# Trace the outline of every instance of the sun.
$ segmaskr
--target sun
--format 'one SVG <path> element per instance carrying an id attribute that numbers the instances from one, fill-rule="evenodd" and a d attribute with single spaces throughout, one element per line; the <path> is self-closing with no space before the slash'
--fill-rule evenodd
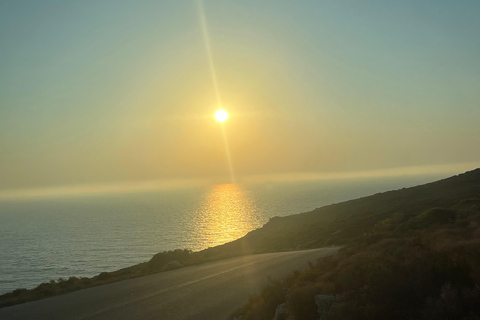
<path id="1" fill-rule="evenodd" d="M 217 110 L 214 116 L 217 121 L 221 122 L 225 122 L 228 118 L 228 113 L 224 110 L 220 109 L 218 110 Z"/>

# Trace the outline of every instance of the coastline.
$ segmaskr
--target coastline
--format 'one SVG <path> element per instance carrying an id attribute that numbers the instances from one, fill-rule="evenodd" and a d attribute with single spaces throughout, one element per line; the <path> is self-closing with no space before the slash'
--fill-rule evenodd
<path id="1" fill-rule="evenodd" d="M 440 207 L 448 207 L 463 199 L 475 197 L 480 178 L 480 168 L 467 173 L 419 186 L 394 191 L 390 191 L 326 206 L 308 212 L 282 217 L 274 217 L 261 228 L 252 231 L 240 239 L 218 246 L 195 252 L 180 249 L 158 253 L 148 261 L 112 272 L 103 272 L 92 278 L 80 278 L 72 277 L 66 280 L 50 281 L 30 290 L 18 289 L 0 296 L 0 305 L 3 307 L 65 293 L 90 287 L 138 277 L 188 266 L 249 254 L 298 250 L 351 244 L 361 239 L 370 232 L 375 224 L 400 210 L 405 214 L 427 209 L 434 203 Z"/>

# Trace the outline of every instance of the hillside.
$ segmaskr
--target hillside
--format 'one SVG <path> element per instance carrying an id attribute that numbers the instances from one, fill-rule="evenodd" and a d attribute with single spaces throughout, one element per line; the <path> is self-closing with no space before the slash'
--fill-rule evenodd
<path id="1" fill-rule="evenodd" d="M 295 273 L 285 279 L 274 281 L 261 292 L 251 296 L 247 304 L 232 315 L 232 319 L 273 319 L 276 313 L 275 319 L 422 319 L 480 319 L 480 169 L 423 186 L 384 193 L 318 209 L 312 212 L 276 220 L 269 228 L 288 231 L 288 224 L 294 225 L 296 232 L 286 234 L 286 238 L 276 238 L 271 234 L 263 239 L 275 243 L 290 241 L 297 247 L 335 243 L 346 244 L 337 256 L 319 261 L 307 271 Z"/>

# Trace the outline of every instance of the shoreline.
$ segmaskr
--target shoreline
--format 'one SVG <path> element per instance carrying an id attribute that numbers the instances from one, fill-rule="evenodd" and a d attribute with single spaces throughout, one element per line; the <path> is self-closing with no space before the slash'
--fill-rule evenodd
<path id="1" fill-rule="evenodd" d="M 262 227 L 249 232 L 243 237 L 228 243 L 196 252 L 180 249 L 158 253 L 146 262 L 111 272 L 103 272 L 91 278 L 81 278 L 71 277 L 66 280 L 52 281 L 41 284 L 33 289 L 18 289 L 0 296 L 0 307 L 31 301 L 86 288 L 194 265 L 250 254 L 301 250 L 350 244 L 361 239 L 371 227 L 387 216 L 397 212 L 401 208 L 405 214 L 418 211 L 418 207 L 424 207 L 432 203 L 447 207 L 458 201 L 460 189 L 466 191 L 461 197 L 475 196 L 476 192 L 472 185 L 480 174 L 480 168 L 463 174 L 418 186 L 385 192 L 326 206 L 308 212 L 282 217 L 273 217 Z M 456 189 L 455 194 L 450 192 L 451 187 Z M 404 206 L 409 203 L 410 210 Z"/>

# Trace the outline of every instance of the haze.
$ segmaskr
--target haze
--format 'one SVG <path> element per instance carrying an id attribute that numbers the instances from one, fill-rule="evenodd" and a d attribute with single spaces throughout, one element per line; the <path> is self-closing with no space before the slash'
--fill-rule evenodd
<path id="1" fill-rule="evenodd" d="M 452 168 L 473 169 L 480 161 L 480 38 L 479 1 L 319 1 L 204 1 L 203 6 L 209 41 L 209 51 L 202 31 L 199 4 L 193 1 L 14 1 L 0 3 L 0 191 L 84 185 L 137 184 L 146 181 L 192 181 L 201 180 L 231 182 L 221 125 L 212 116 L 219 107 L 228 111 L 229 117 L 224 125 L 235 175 L 240 182 L 242 177 L 301 176 L 309 177 L 400 168 Z M 212 65 L 217 79 L 212 81 Z"/>

